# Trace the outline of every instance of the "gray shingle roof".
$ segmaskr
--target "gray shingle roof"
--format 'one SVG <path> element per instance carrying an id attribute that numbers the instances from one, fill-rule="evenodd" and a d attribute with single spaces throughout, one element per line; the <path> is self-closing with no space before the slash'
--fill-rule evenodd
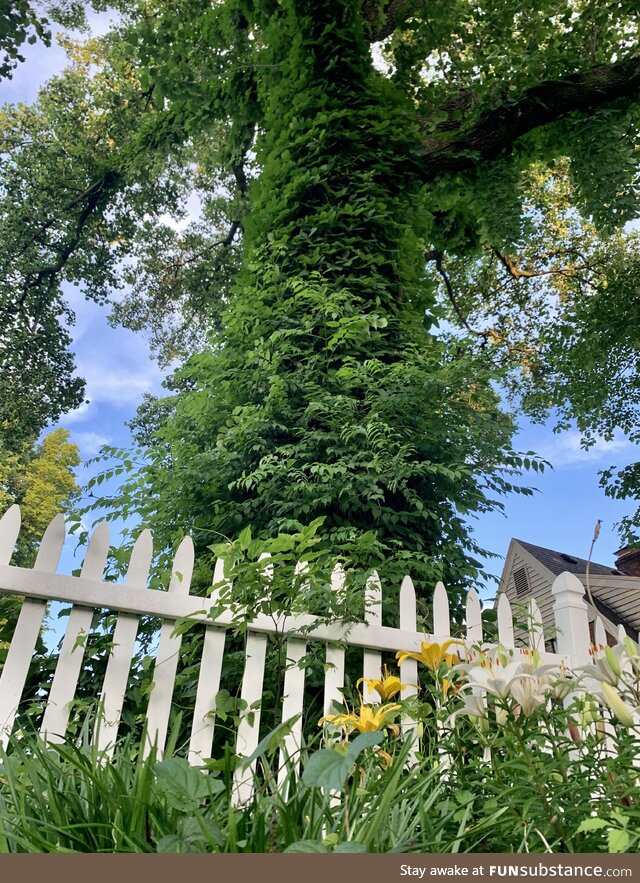
<path id="1" fill-rule="evenodd" d="M 577 575 L 586 573 L 587 560 L 525 542 L 521 540 L 515 540 L 544 566 L 557 576 L 564 572 L 569 572 Z M 615 567 L 598 564 L 592 561 L 589 568 L 592 575 L 619 575 L 619 571 Z"/>

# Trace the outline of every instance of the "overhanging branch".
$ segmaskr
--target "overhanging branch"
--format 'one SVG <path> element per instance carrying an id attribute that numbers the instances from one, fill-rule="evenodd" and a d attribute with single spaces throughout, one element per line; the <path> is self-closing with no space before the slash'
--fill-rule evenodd
<path id="1" fill-rule="evenodd" d="M 382 4 L 377 0 L 364 0 L 361 9 L 361 13 L 364 24 L 366 40 L 370 43 L 376 43 L 389 37 L 401 22 L 410 5 L 406 0 L 388 0 Z"/>
<path id="2" fill-rule="evenodd" d="M 480 161 L 492 159 L 527 133 L 576 112 L 594 110 L 620 98 L 640 98 L 640 54 L 615 63 L 596 66 L 581 74 L 572 74 L 558 80 L 541 82 L 524 93 L 521 98 L 484 112 L 472 127 L 464 128 L 464 122 L 452 134 L 444 134 L 452 128 L 450 119 L 435 127 L 436 134 L 424 138 L 424 159 L 422 165 L 426 181 L 442 173 L 460 171 L 472 168 Z"/>

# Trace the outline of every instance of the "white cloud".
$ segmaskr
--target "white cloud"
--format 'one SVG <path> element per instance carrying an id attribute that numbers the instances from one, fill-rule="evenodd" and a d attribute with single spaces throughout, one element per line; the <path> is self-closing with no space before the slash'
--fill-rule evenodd
<path id="1" fill-rule="evenodd" d="M 90 403 L 102 403 L 118 406 L 134 405 L 139 403 L 143 393 L 158 389 L 162 374 L 155 363 L 124 363 L 117 360 L 110 365 L 105 365 L 106 359 L 102 359 L 102 365 L 93 363 L 85 364 L 79 359 L 78 372 L 87 382 L 86 394 Z"/>
<path id="2" fill-rule="evenodd" d="M 601 462 L 624 451 L 630 452 L 635 446 L 621 434 L 608 441 L 603 439 L 598 440 L 588 449 L 581 448 L 581 436 L 578 431 L 572 430 L 558 435 L 542 445 L 534 446 L 537 453 L 555 466 L 581 465 L 583 464 Z"/>
<path id="3" fill-rule="evenodd" d="M 87 417 L 90 410 L 90 403 L 86 401 L 82 403 L 79 407 L 65 414 L 61 419 L 60 423 L 63 425 L 72 424 L 83 421 Z"/>
<path id="4" fill-rule="evenodd" d="M 101 305 L 86 300 L 78 289 L 71 286 L 65 286 L 64 292 L 77 318 L 76 324 L 70 328 L 73 340 L 72 348 L 75 354 L 76 374 L 86 381 L 85 398 L 89 400 L 64 417 L 62 422 L 76 423 L 84 421 L 90 416 L 95 419 L 94 409 L 102 404 L 128 409 L 139 404 L 144 392 L 160 392 L 164 374 L 150 357 L 148 345 L 143 335 L 119 327 L 113 328 L 107 323 L 108 305 Z"/>
<path id="5" fill-rule="evenodd" d="M 74 431 L 70 440 L 79 446 L 81 455 L 83 460 L 95 456 L 99 453 L 102 446 L 107 445 L 111 442 L 111 437 L 94 432 L 78 432 Z"/>

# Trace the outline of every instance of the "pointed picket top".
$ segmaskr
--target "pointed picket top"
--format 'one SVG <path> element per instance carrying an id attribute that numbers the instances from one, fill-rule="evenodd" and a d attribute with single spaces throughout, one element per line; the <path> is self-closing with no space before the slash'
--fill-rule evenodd
<path id="1" fill-rule="evenodd" d="M 337 562 L 334 567 L 331 574 L 331 586 L 332 590 L 335 594 L 337 604 L 340 605 L 345 601 L 346 583 L 346 574 L 340 562 Z"/>
<path id="2" fill-rule="evenodd" d="M 180 594 L 188 594 L 190 586 L 194 563 L 195 553 L 193 542 L 190 536 L 185 536 L 179 545 L 175 554 L 170 582 L 168 591 Z"/>
<path id="3" fill-rule="evenodd" d="M 498 599 L 497 610 L 498 639 L 505 648 L 510 649 L 515 647 L 513 620 L 511 605 L 506 593 L 501 593 Z"/>
<path id="4" fill-rule="evenodd" d="M 21 521 L 21 515 L 20 508 L 17 504 L 13 504 L 3 515 L 0 521 L 0 564 L 8 564 L 11 558 L 20 531 Z"/>
<path id="5" fill-rule="evenodd" d="M 265 579 L 268 581 L 272 581 L 274 573 L 273 564 L 271 563 L 265 565 L 263 569 L 264 571 Z M 272 557 L 270 553 L 264 552 L 259 555 L 258 562 L 270 561 Z"/>
<path id="6" fill-rule="evenodd" d="M 415 588 L 411 577 L 407 575 L 403 579 L 401 586 L 399 603 L 400 609 L 400 629 L 404 631 L 413 632 L 417 632 L 417 609 Z"/>
<path id="7" fill-rule="evenodd" d="M 409 576 L 405 576 L 402 582 L 400 592 L 400 614 L 399 621 L 400 629 L 404 632 L 415 633 L 417 629 L 417 608 L 415 588 L 413 582 Z M 401 664 L 401 680 L 405 685 L 400 696 L 404 699 L 417 694 L 418 673 L 416 660 L 408 659 Z M 409 726 L 409 721 L 405 719 L 404 725 Z M 398 647 L 399 651 L 405 648 Z"/>
<path id="8" fill-rule="evenodd" d="M 368 624 L 377 626 L 382 624 L 382 588 L 379 576 L 377 571 L 373 571 L 370 577 L 367 579 L 365 593 L 365 612 L 364 616 L 365 620 Z"/>
<path id="9" fill-rule="evenodd" d="M 140 533 L 135 542 L 131 555 L 125 581 L 127 585 L 138 587 L 146 587 L 148 576 L 151 566 L 153 554 L 153 541 L 151 532 L 148 528 Z"/>
<path id="10" fill-rule="evenodd" d="M 84 560 L 81 571 L 81 576 L 87 578 L 99 580 L 103 578 L 105 564 L 108 555 L 110 536 L 109 528 L 107 522 L 103 521 L 96 528 L 90 539 L 88 548 Z"/>
<path id="11" fill-rule="evenodd" d="M 471 588 L 467 594 L 466 609 L 467 639 L 470 644 L 478 644 L 482 642 L 483 633 L 481 611 L 481 603 L 478 594 L 474 588 Z"/>
<path id="12" fill-rule="evenodd" d="M 213 587 L 209 594 L 209 598 L 214 605 L 218 603 L 224 590 L 228 590 L 231 585 L 231 581 L 225 577 L 224 570 L 224 559 L 218 558 L 215 563 L 212 584 Z"/>
<path id="13" fill-rule="evenodd" d="M 607 637 L 605 628 L 602 620 L 600 616 L 597 616 L 595 623 L 594 635 L 595 637 L 595 643 L 598 650 L 600 650 L 600 647 L 604 648 L 607 644 Z"/>
<path id="14" fill-rule="evenodd" d="M 622 624 L 618 625 L 617 639 L 618 637 L 618 642 L 622 644 L 626 640 L 627 636 L 626 630 Z"/>
<path id="15" fill-rule="evenodd" d="M 57 568 L 66 537 L 66 527 L 64 517 L 60 512 L 51 521 L 47 527 L 40 544 L 34 565 L 34 570 L 43 570 L 49 572 L 55 572 Z"/>
<path id="16" fill-rule="evenodd" d="M 532 597 L 529 601 L 527 609 L 528 626 L 530 646 L 533 650 L 544 651 L 544 628 L 541 613 L 538 605 L 536 599 Z"/>
<path id="17" fill-rule="evenodd" d="M 449 599 L 444 584 L 439 581 L 436 585 L 433 597 L 433 630 L 434 636 L 449 636 L 451 632 L 450 620 Z"/>

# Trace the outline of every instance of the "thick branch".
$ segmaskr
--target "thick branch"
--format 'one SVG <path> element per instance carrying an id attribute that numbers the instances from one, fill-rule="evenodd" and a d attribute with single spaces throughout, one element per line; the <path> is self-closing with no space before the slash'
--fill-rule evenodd
<path id="1" fill-rule="evenodd" d="M 425 179 L 430 180 L 444 172 L 467 170 L 474 167 L 479 161 L 491 159 L 512 145 L 515 140 L 533 130 L 562 118 L 574 112 L 593 110 L 621 98 L 636 98 L 640 96 L 640 55 L 635 55 L 622 61 L 607 65 L 598 65 L 581 74 L 573 74 L 559 80 L 542 82 L 526 91 L 520 99 L 508 102 L 481 115 L 473 126 L 464 130 L 462 122 L 456 134 L 446 137 L 442 134 L 428 137 L 424 141 L 425 154 L 423 164 Z M 452 127 L 448 119 L 445 125 L 436 126 L 436 133 Z"/>
<path id="2" fill-rule="evenodd" d="M 69 203 L 67 209 L 86 200 L 72 231 L 58 247 L 56 256 L 52 263 L 35 268 L 26 273 L 16 301 L 5 306 L 2 311 L 3 316 L 15 315 L 23 308 L 31 291 L 36 289 L 45 281 L 50 287 L 58 275 L 63 269 L 81 240 L 86 226 L 91 217 L 103 210 L 109 198 L 121 182 L 121 174 L 111 171 L 107 171 L 76 199 Z M 52 220 L 42 225 L 41 232 L 52 226 Z"/>
<path id="3" fill-rule="evenodd" d="M 410 4 L 405 0 L 387 0 L 382 6 L 378 0 L 364 0 L 361 9 L 361 14 L 364 22 L 366 39 L 370 43 L 375 43 L 385 39 L 390 36 L 403 19 L 403 15 L 407 12 Z"/>

